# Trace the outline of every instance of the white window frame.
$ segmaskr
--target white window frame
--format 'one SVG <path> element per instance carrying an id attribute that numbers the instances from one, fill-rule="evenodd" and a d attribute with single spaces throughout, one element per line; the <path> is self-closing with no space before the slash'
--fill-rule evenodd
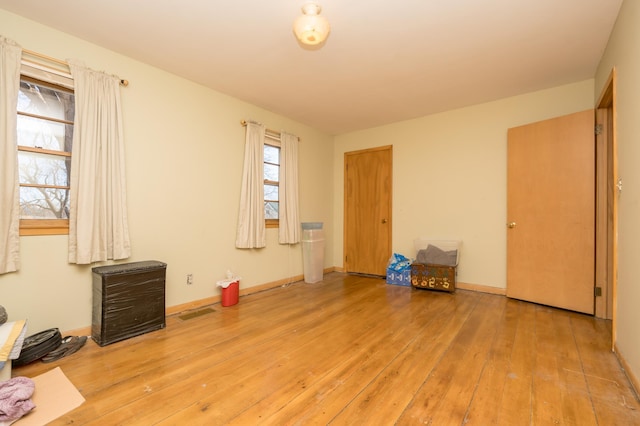
<path id="1" fill-rule="evenodd" d="M 276 136 L 271 135 L 267 133 L 265 137 L 264 145 L 267 146 L 276 147 L 280 151 L 281 147 L 280 138 Z M 266 219 L 266 212 L 265 210 L 265 225 L 268 228 L 275 228 L 279 227 L 279 219 Z M 277 182 L 273 181 L 268 181 L 264 178 L 264 184 L 274 185 L 279 187 L 279 179 Z M 266 202 L 276 202 L 280 203 L 279 196 L 279 190 L 278 192 L 278 200 L 267 200 L 265 195 L 265 209 L 266 211 Z M 267 163 L 263 157 L 263 161 L 265 164 L 274 164 L 272 163 Z M 280 161 L 276 166 L 280 167 Z M 280 155 L 277 157 L 280 159 Z"/>
<path id="2" fill-rule="evenodd" d="M 21 65 L 21 74 L 20 78 L 29 77 L 47 84 L 72 91 L 74 90 L 74 85 L 70 73 L 41 64 L 27 59 L 23 59 Z M 20 218 L 20 236 L 41 235 L 65 235 L 69 233 L 69 219 L 24 219 Z M 50 151 L 37 148 L 18 148 L 19 151 L 25 151 L 41 153 L 48 155 L 52 154 Z M 70 152 L 67 154 L 62 154 L 62 156 L 71 156 Z M 58 152 L 53 155 L 61 155 Z"/>

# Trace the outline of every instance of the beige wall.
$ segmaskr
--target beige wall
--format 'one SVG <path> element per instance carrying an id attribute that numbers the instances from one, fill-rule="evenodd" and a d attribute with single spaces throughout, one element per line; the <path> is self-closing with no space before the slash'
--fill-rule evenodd
<path id="1" fill-rule="evenodd" d="M 613 32 L 596 74 L 595 95 L 597 100 L 614 66 L 617 72 L 617 93 L 616 106 L 619 176 L 623 181 L 623 191 L 619 194 L 618 231 L 618 263 L 617 312 L 616 322 L 617 344 L 620 353 L 628 363 L 636 379 L 640 379 L 640 299 L 640 264 L 637 259 L 640 252 L 640 169 L 639 165 L 640 153 L 640 42 L 640 2 L 633 0 L 625 0 L 622 6 Z"/>
<path id="2" fill-rule="evenodd" d="M 506 289 L 506 137 L 508 128 L 553 117 L 593 108 L 593 79 L 573 84 L 375 128 L 335 137 L 334 170 L 334 214 L 335 266 L 342 266 L 343 210 L 343 158 L 345 152 L 386 145 L 393 145 L 393 251 L 415 258 L 413 239 L 421 236 L 436 239 L 461 239 L 463 244 L 458 271 L 458 282 Z"/>
<path id="3" fill-rule="evenodd" d="M 330 237 L 333 207 L 332 138 L 315 130 L 252 105 L 213 91 L 176 76 L 0 10 L 0 32 L 28 49 L 59 58 L 78 58 L 92 68 L 106 71 L 130 80 L 130 86 L 121 90 L 125 127 L 130 231 L 133 249 L 130 261 L 157 260 L 167 263 L 167 306 L 173 306 L 218 295 L 215 285 L 229 267 L 242 277 L 241 289 L 302 274 L 301 245 L 290 247 L 277 244 L 277 230 L 267 230 L 267 249 L 251 251 L 234 249 L 243 155 L 244 129 L 240 124 L 241 119 L 256 119 L 275 129 L 283 129 L 301 137 L 300 154 L 301 220 L 306 221 L 323 221 Z M 0 301 L 13 319 L 28 318 L 30 333 L 53 327 L 69 330 L 91 325 L 91 267 L 70 265 L 66 261 L 67 236 L 21 237 L 21 271 L 0 276 Z M 327 236 L 326 265 L 330 266 L 333 258 L 331 238 Z M 187 273 L 194 275 L 194 285 L 186 286 Z"/>
<path id="4" fill-rule="evenodd" d="M 229 267 L 243 277 L 243 288 L 302 274 L 301 248 L 280 247 L 274 230 L 268 230 L 268 248 L 260 251 L 242 251 L 234 248 L 244 131 L 238 120 L 254 118 L 276 129 L 282 128 L 301 136 L 301 220 L 325 222 L 327 244 L 325 266 L 343 266 L 343 152 L 384 145 L 394 146 L 393 251 L 413 255 L 412 239 L 418 236 L 463 239 L 463 249 L 458 278 L 461 282 L 506 288 L 506 130 L 511 127 L 590 108 L 614 64 L 618 69 L 618 131 L 620 170 L 626 188 L 620 199 L 620 257 L 618 310 L 618 345 L 637 376 L 640 372 L 640 338 L 638 334 L 640 294 L 635 258 L 640 250 L 639 190 L 640 172 L 634 161 L 639 158 L 640 114 L 640 44 L 640 4 L 627 0 L 595 79 L 533 93 L 348 134 L 333 138 L 293 121 L 83 41 L 0 10 L 0 33 L 28 48 L 54 57 L 83 59 L 88 66 L 117 74 L 132 81 L 122 94 L 127 143 L 128 191 L 133 261 L 154 259 L 167 262 L 167 306 L 172 306 L 220 294 L 214 285 Z M 91 269 L 66 263 L 66 236 L 21 238 L 22 268 L 19 273 L 0 275 L 0 303 L 6 307 L 12 319 L 28 318 L 30 333 L 54 326 L 66 331 L 91 324 Z M 194 285 L 185 285 L 186 273 L 194 274 Z"/>

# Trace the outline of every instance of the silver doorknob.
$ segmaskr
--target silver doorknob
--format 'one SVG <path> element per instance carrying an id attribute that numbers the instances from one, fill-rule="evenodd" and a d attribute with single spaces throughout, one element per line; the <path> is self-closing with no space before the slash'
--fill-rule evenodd
<path id="1" fill-rule="evenodd" d="M 508 225 L 509 228 L 515 228 L 516 226 L 516 222 L 509 222 Z"/>

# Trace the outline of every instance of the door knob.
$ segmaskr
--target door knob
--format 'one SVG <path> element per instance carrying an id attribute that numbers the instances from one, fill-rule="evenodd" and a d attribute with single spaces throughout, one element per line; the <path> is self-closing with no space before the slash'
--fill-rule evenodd
<path id="1" fill-rule="evenodd" d="M 516 226 L 516 222 L 509 222 L 508 225 L 509 228 L 515 228 Z"/>
<path id="2" fill-rule="evenodd" d="M 386 218 L 384 219 L 382 219 L 382 223 L 385 224 L 388 222 Z"/>

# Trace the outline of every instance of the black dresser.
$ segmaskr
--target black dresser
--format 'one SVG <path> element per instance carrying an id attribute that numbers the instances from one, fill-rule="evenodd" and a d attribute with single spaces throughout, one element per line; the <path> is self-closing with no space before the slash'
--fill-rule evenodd
<path id="1" fill-rule="evenodd" d="M 130 263 L 98 267 L 92 268 L 93 293 L 92 314 L 92 337 L 101 347 L 106 345 L 152 331 L 164 328 L 166 324 L 165 315 L 165 290 L 166 264 L 158 261 L 143 261 Z"/>

